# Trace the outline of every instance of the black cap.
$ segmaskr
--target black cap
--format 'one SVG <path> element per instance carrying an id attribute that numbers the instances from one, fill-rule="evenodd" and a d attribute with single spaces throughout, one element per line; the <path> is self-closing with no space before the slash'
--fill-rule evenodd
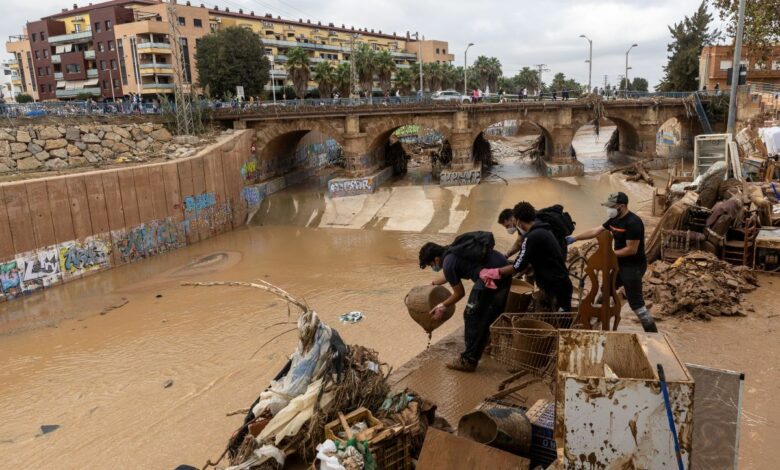
<path id="1" fill-rule="evenodd" d="M 627 205 L 629 201 L 628 197 L 625 193 L 621 192 L 617 192 L 615 193 L 611 193 L 608 198 L 606 202 L 601 205 L 603 206 L 613 208 L 618 204 L 622 204 Z"/>

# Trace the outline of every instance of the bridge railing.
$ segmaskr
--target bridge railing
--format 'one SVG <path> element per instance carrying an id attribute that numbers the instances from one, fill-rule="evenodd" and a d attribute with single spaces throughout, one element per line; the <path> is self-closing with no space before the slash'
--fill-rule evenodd
<path id="1" fill-rule="evenodd" d="M 98 102 L 76 101 L 52 101 L 50 102 L 16 103 L 0 103 L 0 116 L 12 118 L 52 116 L 64 117 L 98 115 L 145 114 L 160 114 L 160 107 L 147 103 L 136 105 L 129 102 Z"/>

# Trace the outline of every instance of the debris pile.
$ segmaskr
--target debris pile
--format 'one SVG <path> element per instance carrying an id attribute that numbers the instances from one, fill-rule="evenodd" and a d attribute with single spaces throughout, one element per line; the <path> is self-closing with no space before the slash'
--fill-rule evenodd
<path id="1" fill-rule="evenodd" d="M 670 264 L 659 261 L 650 266 L 644 284 L 645 298 L 654 302 L 654 313 L 669 316 L 680 316 L 708 320 L 715 316 L 726 316 L 745 315 L 744 310 L 753 310 L 742 298 L 742 294 L 753 290 L 759 285 L 754 272 L 744 266 L 735 266 L 719 259 L 710 253 L 695 251 Z"/>
<path id="2" fill-rule="evenodd" d="M 637 161 L 629 165 L 612 170 L 610 173 L 622 172 L 625 175 L 627 175 L 626 181 L 636 182 L 639 181 L 645 181 L 648 185 L 653 186 L 654 184 L 654 180 L 647 170 L 642 162 Z"/>

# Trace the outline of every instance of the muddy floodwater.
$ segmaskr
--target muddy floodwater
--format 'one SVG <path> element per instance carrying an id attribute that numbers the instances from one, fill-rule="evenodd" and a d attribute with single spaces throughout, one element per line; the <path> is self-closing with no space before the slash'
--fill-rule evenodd
<path id="1" fill-rule="evenodd" d="M 604 220 L 604 210 L 599 204 L 609 193 L 620 189 L 631 194 L 633 208 L 648 209 L 652 192 L 646 185 L 622 182 L 617 176 L 599 175 L 554 180 L 539 178 L 493 180 L 474 187 L 441 188 L 435 185 L 390 185 L 373 194 L 332 200 L 316 189 L 304 186 L 278 193 L 266 200 L 250 226 L 146 261 L 124 266 L 0 306 L 0 468 L 129 468 L 172 469 L 183 462 L 198 467 L 221 453 L 230 434 L 242 421 L 242 415 L 227 417 L 227 413 L 248 407 L 282 366 L 295 346 L 294 313 L 271 294 L 245 288 L 180 286 L 185 280 L 267 280 L 302 298 L 349 342 L 373 347 L 390 366 L 400 366 L 424 349 L 428 338 L 407 315 L 402 300 L 412 286 L 430 281 L 431 273 L 418 268 L 417 253 L 424 241 L 448 242 L 456 232 L 477 229 L 493 230 L 502 251 L 514 240 L 495 221 L 500 210 L 525 199 L 540 207 L 561 202 L 584 230 Z M 458 315 L 434 333 L 434 342 L 463 326 Z M 359 309 L 366 317 L 357 324 L 339 324 L 339 314 Z M 760 391 L 774 386 L 749 384 Z M 698 356 L 697 363 L 718 365 Z M 752 409 L 753 419 L 764 411 Z M 748 394 L 747 407 L 755 406 Z"/>

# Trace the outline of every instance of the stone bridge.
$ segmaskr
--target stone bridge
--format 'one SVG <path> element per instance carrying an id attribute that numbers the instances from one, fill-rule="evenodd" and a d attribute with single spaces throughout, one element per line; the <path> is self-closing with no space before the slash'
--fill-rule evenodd
<path id="1" fill-rule="evenodd" d="M 389 145 L 390 136 L 399 127 L 414 124 L 437 131 L 447 140 L 452 150 L 451 171 L 475 171 L 474 145 L 481 133 L 492 124 L 507 120 L 535 123 L 545 138 L 545 161 L 549 164 L 578 164 L 571 145 L 574 134 L 581 126 L 594 122 L 596 115 L 594 102 L 584 100 L 574 100 L 464 105 L 455 103 L 373 106 L 272 107 L 219 113 L 215 119 L 233 123 L 235 129 L 254 129 L 256 150 L 259 162 L 292 157 L 300 140 L 310 131 L 317 131 L 337 141 L 343 149 L 349 175 L 358 178 L 374 174 L 385 166 L 384 154 Z M 674 117 L 680 122 L 684 142 L 693 142 L 692 133 L 699 124 L 694 113 L 689 113 L 683 99 L 665 98 L 644 98 L 633 100 L 603 101 L 603 116 L 616 124 L 619 134 L 619 150 L 628 155 L 651 158 L 656 152 L 656 135 L 659 127 Z"/>

